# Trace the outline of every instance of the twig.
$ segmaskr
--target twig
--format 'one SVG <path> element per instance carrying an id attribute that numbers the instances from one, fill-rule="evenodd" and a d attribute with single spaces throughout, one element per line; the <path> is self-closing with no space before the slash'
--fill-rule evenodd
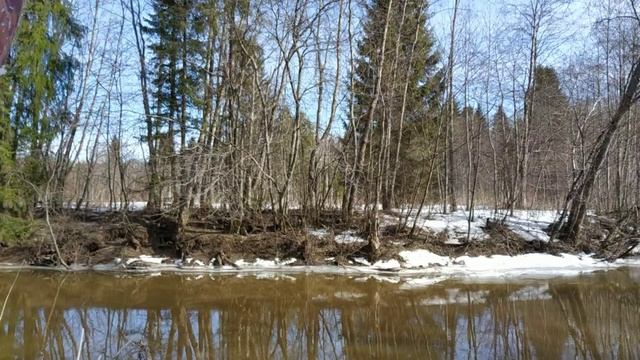
<path id="1" fill-rule="evenodd" d="M 79 360 L 80 360 L 81 356 L 81 352 L 83 345 L 85 332 L 83 327 L 82 329 L 80 341 L 78 346 L 76 359 Z"/>
<path id="2" fill-rule="evenodd" d="M 46 188 L 44 194 L 42 194 L 36 185 L 24 178 L 22 180 L 33 188 L 34 192 L 36 192 L 39 196 L 43 196 L 44 200 L 45 218 L 46 222 L 48 226 L 56 254 L 61 264 L 64 268 L 68 270 L 69 268 L 68 264 L 65 261 L 62 256 L 50 221 L 49 208 L 49 194 L 50 184 L 53 178 L 53 174 L 47 182 Z"/>
<path id="3" fill-rule="evenodd" d="M 53 300 L 52 307 L 47 318 L 47 320 L 44 327 L 44 331 L 42 332 L 43 336 L 43 340 L 46 339 L 46 338 L 53 313 L 55 309 L 62 285 L 63 285 L 67 278 L 66 274 L 65 276 L 58 285 L 55 296 Z M 45 341 L 43 341 L 42 348 L 40 351 L 41 355 L 42 354 L 46 345 Z"/>
<path id="4" fill-rule="evenodd" d="M 69 269 L 68 265 L 63 258 L 60 251 L 50 220 L 49 211 L 48 198 L 48 197 L 45 193 L 45 218 L 56 253 L 58 259 L 65 269 Z M 48 184 L 47 186 L 47 194 L 48 192 Z"/>
<path id="5" fill-rule="evenodd" d="M 10 287 L 7 295 L 4 300 L 2 308 L 0 311 L 0 321 L 1 321 L 6 307 L 10 296 L 18 279 L 19 276 L 22 269 L 22 266 L 18 271 L 15 278 Z"/>

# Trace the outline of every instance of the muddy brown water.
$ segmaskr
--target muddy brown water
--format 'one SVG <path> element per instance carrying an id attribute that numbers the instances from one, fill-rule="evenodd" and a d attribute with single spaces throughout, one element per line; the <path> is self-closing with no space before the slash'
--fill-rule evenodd
<path id="1" fill-rule="evenodd" d="M 63 273 L 42 271 L 0 272 L 0 301 L 5 303 L 0 324 L 0 358 L 47 359 L 78 358 L 97 359 L 413 359 L 522 358 L 559 359 L 589 358 L 640 359 L 640 269 L 621 269 L 569 278 L 531 279 L 450 280 L 417 289 L 407 279 L 394 277 L 378 278 L 362 276 L 261 274 L 257 275 L 174 275 L 150 276 L 89 273 Z"/>

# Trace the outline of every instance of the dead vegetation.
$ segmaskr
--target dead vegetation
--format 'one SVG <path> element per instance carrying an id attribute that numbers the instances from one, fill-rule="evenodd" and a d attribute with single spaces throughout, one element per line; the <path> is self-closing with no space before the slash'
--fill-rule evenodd
<path id="1" fill-rule="evenodd" d="M 142 211 L 125 213 L 117 212 L 66 211 L 53 217 L 53 229 L 59 242 L 63 259 L 69 264 L 92 265 L 111 262 L 116 258 L 128 258 L 144 254 L 172 258 L 191 258 L 218 266 L 235 264 L 240 258 L 250 262 L 256 259 L 297 259 L 295 265 L 344 265 L 361 258 L 368 259 L 369 249 L 367 243 L 336 243 L 333 235 L 348 229 L 337 213 L 324 212 L 314 226 L 333 229 L 329 235 L 321 237 L 309 235 L 301 214 L 293 212 L 286 226 L 277 225 L 273 213 L 265 212 L 258 217 L 237 221 L 220 210 L 217 215 L 195 216 L 183 234 L 179 234 L 175 218 L 166 213 Z M 409 232 L 391 224 L 381 229 L 380 259 L 397 259 L 400 250 L 423 249 L 445 256 L 515 255 L 527 253 L 592 253 L 610 261 L 628 255 L 640 238 L 637 209 L 624 214 L 610 214 L 606 216 L 590 216 L 587 227 L 576 245 L 560 241 L 548 242 L 524 240 L 499 221 L 488 221 L 484 229 L 490 234 L 488 239 L 455 244 L 447 243 L 446 234 L 421 231 L 410 237 Z M 44 223 L 36 219 L 30 240 L 12 246 L 0 245 L 0 262 L 23 262 L 37 266 L 54 266 L 59 264 Z M 366 230 L 357 233 L 366 239 Z"/>

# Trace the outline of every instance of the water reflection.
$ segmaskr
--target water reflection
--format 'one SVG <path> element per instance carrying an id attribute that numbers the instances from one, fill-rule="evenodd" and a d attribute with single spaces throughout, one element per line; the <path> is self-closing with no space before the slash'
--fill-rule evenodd
<path id="1" fill-rule="evenodd" d="M 225 276 L 201 276 L 119 277 L 97 274 L 61 274 L 46 272 L 24 272 L 20 274 L 0 321 L 0 358 L 49 359 L 74 358 L 80 350 L 83 359 L 241 359 L 320 359 L 497 358 L 501 359 L 530 358 L 556 359 L 561 358 L 640 358 L 640 288 L 637 271 L 627 269 L 569 279 L 539 280 L 493 283 L 467 283 L 448 281 L 418 289 L 406 289 L 406 283 L 392 283 L 373 279 L 315 275 L 268 278 Z M 0 301 L 5 298 L 16 273 L 0 273 Z"/>

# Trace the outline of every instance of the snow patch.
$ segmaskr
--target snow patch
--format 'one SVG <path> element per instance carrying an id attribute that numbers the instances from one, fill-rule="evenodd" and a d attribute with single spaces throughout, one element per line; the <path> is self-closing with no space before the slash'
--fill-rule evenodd
<path id="1" fill-rule="evenodd" d="M 335 235 L 334 240 L 337 244 L 349 244 L 366 242 L 366 240 L 359 236 L 357 230 L 347 230 L 339 234 Z M 319 238 L 325 238 L 331 235 L 329 231 L 330 230 L 322 228 L 323 229 L 308 229 L 306 234 Z"/>
<path id="2" fill-rule="evenodd" d="M 283 260 L 276 258 L 273 260 L 268 260 L 257 258 L 252 262 L 248 262 L 242 259 L 235 262 L 238 267 L 255 268 L 277 268 L 282 266 L 286 266 L 296 262 L 298 260 L 294 258 Z"/>
<path id="3" fill-rule="evenodd" d="M 384 271 L 396 271 L 400 270 L 402 266 L 401 265 L 399 261 L 394 259 L 390 259 L 392 260 L 382 260 L 378 261 L 372 265 L 373 268 L 377 270 Z"/>
<path id="4" fill-rule="evenodd" d="M 494 221 L 504 219 L 505 226 L 527 241 L 549 241 L 546 229 L 556 220 L 556 211 L 547 210 L 515 210 L 512 215 L 504 212 L 485 209 L 474 210 L 473 221 L 469 222 L 469 212 L 461 209 L 446 214 L 423 212 L 417 217 L 417 213 L 408 215 L 408 223 L 412 224 L 415 220 L 418 228 L 436 233 L 446 233 L 447 237 L 446 243 L 456 244 L 467 239 L 480 240 L 486 239 L 489 235 L 485 232 L 484 227 L 489 219 Z M 392 224 L 392 220 L 384 218 L 385 224 Z"/>
<path id="5" fill-rule="evenodd" d="M 338 235 L 336 235 L 334 239 L 336 243 L 343 244 L 345 244 L 362 243 L 367 241 L 361 237 L 357 236 L 357 231 L 353 230 L 348 230 Z"/>
<path id="6" fill-rule="evenodd" d="M 353 259 L 352 263 L 354 263 L 358 265 L 371 266 L 371 264 L 367 259 L 360 257 L 356 257 L 358 258 L 353 258 Z"/>
<path id="7" fill-rule="evenodd" d="M 126 265 L 130 265 L 136 262 L 138 262 L 149 265 L 158 265 L 163 263 L 163 261 L 168 259 L 169 258 L 159 257 L 155 257 L 147 255 L 140 255 L 140 256 L 132 258 L 127 259 L 125 262 Z M 116 258 L 116 263 L 120 263 L 123 261 L 119 258 Z"/>
<path id="8" fill-rule="evenodd" d="M 557 256 L 544 253 L 533 253 L 514 256 L 501 255 L 485 256 L 463 256 L 452 258 L 437 255 L 426 250 L 413 250 L 411 251 L 404 251 L 399 254 L 403 261 L 402 266 L 403 271 L 410 272 L 454 275 L 458 274 L 473 277 L 509 276 L 545 274 L 568 275 L 620 266 L 628 263 L 619 262 L 611 263 L 585 255 L 561 254 Z"/>
<path id="9" fill-rule="evenodd" d="M 328 230 L 323 228 L 324 229 L 308 229 L 307 231 L 308 235 L 315 236 L 313 237 L 323 238 L 329 235 L 329 234 Z"/>
<path id="10" fill-rule="evenodd" d="M 415 250 L 411 251 L 403 251 L 398 254 L 404 261 L 404 266 L 410 268 L 424 268 L 436 266 L 445 266 L 449 265 L 452 260 L 451 258 L 437 255 L 429 251 L 425 250 Z"/>
<path id="11" fill-rule="evenodd" d="M 607 262 L 595 259 L 591 256 L 583 255 L 561 254 L 557 256 L 549 254 L 539 253 L 531 253 L 516 256 L 498 255 L 494 255 L 489 257 L 483 256 L 474 257 L 464 256 L 457 258 L 456 262 L 460 263 L 468 272 L 483 272 L 500 274 L 510 271 L 521 271 L 524 275 L 528 272 L 535 272 L 543 270 L 575 270 L 601 268 L 605 268 L 609 266 Z"/>

